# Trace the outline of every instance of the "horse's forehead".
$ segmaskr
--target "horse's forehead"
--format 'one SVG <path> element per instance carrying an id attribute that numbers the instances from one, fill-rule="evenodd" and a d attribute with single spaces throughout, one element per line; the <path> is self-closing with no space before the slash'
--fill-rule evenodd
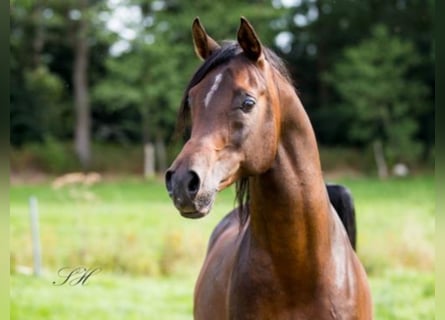
<path id="1" fill-rule="evenodd" d="M 257 85 L 261 82 L 262 74 L 257 66 L 250 62 L 244 61 L 247 60 L 243 57 L 239 57 L 238 59 L 233 59 L 228 67 L 231 71 L 233 75 L 234 81 L 239 82 L 244 82 L 250 85 Z"/>
<path id="2" fill-rule="evenodd" d="M 188 95 L 191 97 L 198 97 L 208 95 L 210 91 L 214 92 L 220 89 L 221 84 L 225 75 L 225 68 L 216 68 L 208 72 L 209 73 L 204 76 L 200 82 L 199 82 L 189 90 Z"/>
<path id="3" fill-rule="evenodd" d="M 262 77 L 258 69 L 253 64 L 249 64 L 241 60 L 242 59 L 233 59 L 227 64 L 214 69 L 204 78 L 202 82 L 204 85 L 202 86 L 206 91 L 211 90 L 211 91 L 224 90 L 236 90 L 240 88 L 246 88 L 260 85 Z"/>

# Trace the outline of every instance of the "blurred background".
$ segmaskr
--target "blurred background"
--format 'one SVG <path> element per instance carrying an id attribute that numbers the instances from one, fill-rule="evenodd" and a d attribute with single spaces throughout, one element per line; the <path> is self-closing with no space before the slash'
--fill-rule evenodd
<path id="1" fill-rule="evenodd" d="M 10 83 L 11 189 L 10 193 L 11 231 L 11 319 L 74 319 L 80 316 L 97 319 L 191 319 L 193 287 L 212 227 L 234 206 L 234 192 L 230 188 L 221 194 L 211 215 L 203 220 L 189 221 L 177 215 L 163 187 L 163 173 L 180 149 L 182 142 L 174 138 L 176 115 L 185 86 L 200 63 L 194 52 L 191 37 L 191 23 L 197 15 L 215 40 L 235 39 L 240 16 L 246 16 L 255 28 L 263 43 L 278 53 L 286 62 L 315 130 L 326 180 L 344 184 L 352 190 L 357 208 L 358 232 L 358 253 L 368 272 L 372 286 L 377 319 L 434 319 L 434 170 L 435 148 L 434 111 L 434 55 L 433 28 L 434 0 L 254 0 L 250 1 L 170 0 L 10 0 Z M 79 266 L 103 270 L 89 279 L 86 286 L 53 286 L 52 281 L 60 281 L 58 269 Z M 29 215 L 31 211 L 38 212 L 39 241 L 33 240 Z M 41 250 L 41 272 L 36 272 L 34 250 L 37 244 Z"/>

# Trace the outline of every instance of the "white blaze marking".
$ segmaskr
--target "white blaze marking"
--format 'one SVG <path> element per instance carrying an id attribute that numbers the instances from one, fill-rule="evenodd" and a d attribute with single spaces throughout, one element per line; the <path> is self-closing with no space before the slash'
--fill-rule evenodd
<path id="1" fill-rule="evenodd" d="M 221 82 L 222 78 L 222 74 L 218 74 L 215 78 L 212 86 L 207 94 L 205 98 L 205 106 L 206 108 L 209 104 L 214 94 L 218 88 Z"/>

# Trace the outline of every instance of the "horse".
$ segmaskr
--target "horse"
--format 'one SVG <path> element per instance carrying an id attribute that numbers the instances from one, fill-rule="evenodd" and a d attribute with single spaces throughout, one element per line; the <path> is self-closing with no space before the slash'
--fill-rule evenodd
<path id="1" fill-rule="evenodd" d="M 253 26 L 242 16 L 236 41 L 226 41 L 219 43 L 209 36 L 198 18 L 193 21 L 192 30 L 194 49 L 203 62 L 187 85 L 178 115 L 179 126 L 189 133 L 185 144 L 165 175 L 166 189 L 179 213 L 186 218 L 202 218 L 210 212 L 218 192 L 235 183 L 238 207 L 224 217 L 214 230 L 210 238 L 205 259 L 195 286 L 193 314 L 195 319 L 256 319 L 372 319 L 373 315 L 371 295 L 366 273 L 353 248 L 343 225 L 330 200 L 322 173 L 317 144 L 311 123 L 296 92 L 284 63 L 273 51 L 263 46 Z"/>

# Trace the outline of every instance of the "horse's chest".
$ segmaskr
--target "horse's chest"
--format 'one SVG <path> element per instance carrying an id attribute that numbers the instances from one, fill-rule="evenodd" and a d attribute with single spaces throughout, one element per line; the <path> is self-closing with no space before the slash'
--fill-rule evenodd
<path id="1" fill-rule="evenodd" d="M 339 319 L 334 308 L 327 303 L 329 299 L 302 299 L 297 295 L 293 296 L 288 294 L 281 290 L 265 286 L 263 287 L 257 287 L 256 290 L 245 290 L 241 288 L 237 293 L 230 296 L 228 309 L 229 319 L 246 320 L 303 320 L 316 319 L 320 320 L 329 319 Z"/>
<path id="2" fill-rule="evenodd" d="M 321 294 L 317 296 L 316 292 L 311 298 L 306 292 L 302 292 L 297 289 L 292 293 L 279 289 L 277 284 L 264 284 L 254 287 L 247 283 L 243 283 L 238 286 L 234 283 L 228 302 L 228 319 L 245 320 L 310 320 L 315 319 L 319 320 L 348 319 L 356 319 L 349 316 L 351 312 L 341 312 L 332 303 L 328 296 Z"/>
<path id="3" fill-rule="evenodd" d="M 236 267 L 231 279 L 228 302 L 228 309 L 229 319 L 245 320 L 250 319 L 260 320 L 265 319 L 282 320 L 293 319 L 291 320 L 317 319 L 321 320 L 328 319 L 352 319 L 345 310 L 340 311 L 336 299 L 326 287 L 313 284 L 318 280 L 300 278 L 289 275 L 280 276 L 272 262 L 267 255 L 250 258 L 248 265 L 241 263 Z M 293 272 L 298 273 L 298 269 Z"/>

